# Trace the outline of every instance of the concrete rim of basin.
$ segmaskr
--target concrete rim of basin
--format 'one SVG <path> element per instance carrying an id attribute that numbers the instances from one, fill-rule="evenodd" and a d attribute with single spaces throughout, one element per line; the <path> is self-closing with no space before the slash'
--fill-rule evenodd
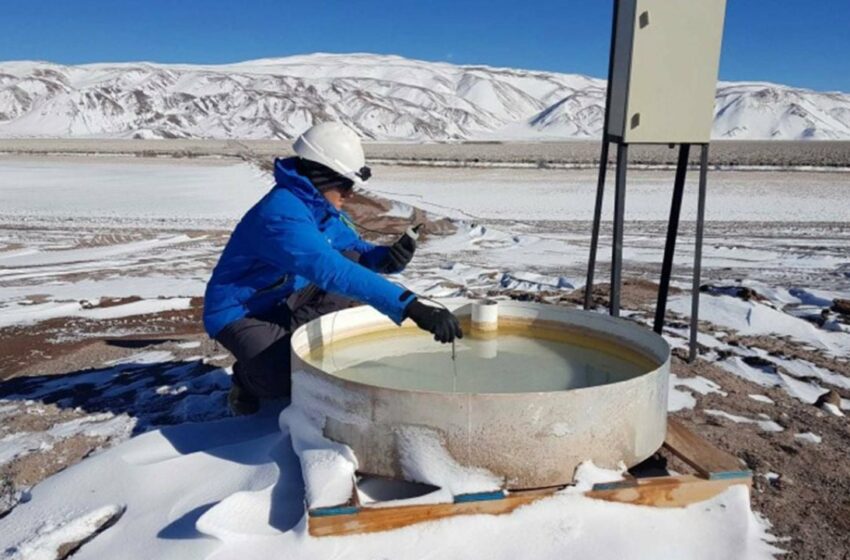
<path id="1" fill-rule="evenodd" d="M 499 301 L 499 321 L 544 325 L 548 330 L 561 328 L 572 336 L 581 329 L 593 338 L 613 342 L 651 361 L 653 368 L 639 375 L 607 384 L 559 391 L 511 393 L 457 393 L 389 388 L 344 379 L 310 365 L 306 355 L 319 345 L 397 327 L 393 322 L 370 307 L 358 307 L 323 316 L 297 329 L 292 336 L 292 369 L 319 383 L 293 383 L 293 403 L 321 400 L 326 414 L 324 434 L 331 439 L 349 445 L 358 459 L 360 472 L 403 479 L 411 476 L 405 465 L 411 462 L 410 433 L 420 433 L 422 437 L 437 438 L 455 462 L 465 467 L 486 469 L 504 480 L 504 486 L 510 489 L 555 486 L 571 482 L 577 465 L 588 459 L 600 467 L 614 468 L 621 462 L 630 467 L 652 455 L 662 444 L 666 433 L 667 393 L 671 349 L 663 337 L 638 324 L 619 318 L 547 304 L 509 301 Z M 469 318 L 472 300 L 454 299 L 441 301 L 461 318 Z"/>

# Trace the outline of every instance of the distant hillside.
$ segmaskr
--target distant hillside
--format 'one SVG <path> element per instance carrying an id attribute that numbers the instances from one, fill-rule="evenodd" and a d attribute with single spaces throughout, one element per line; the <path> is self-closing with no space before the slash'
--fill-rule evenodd
<path id="1" fill-rule="evenodd" d="M 315 54 L 218 66 L 127 63 L 65 66 L 42 62 L 0 62 L 0 137 L 211 138 L 273 139 L 294 137 L 316 120 L 337 119 L 355 128 L 365 137 L 379 141 L 420 141 L 474 139 L 546 139 L 593 138 L 601 135 L 606 81 L 581 75 L 426 62 L 391 56 L 363 54 L 341 55 Z M 713 137 L 721 139 L 850 139 L 850 94 L 824 93 L 766 83 L 719 83 Z"/>

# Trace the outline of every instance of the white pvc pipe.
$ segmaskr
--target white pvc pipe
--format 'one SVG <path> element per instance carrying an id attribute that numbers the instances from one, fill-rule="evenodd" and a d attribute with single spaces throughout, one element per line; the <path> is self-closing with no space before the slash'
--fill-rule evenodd
<path id="1" fill-rule="evenodd" d="M 472 304 L 471 321 L 472 331 L 485 332 L 490 333 L 498 330 L 498 302 L 494 300 L 486 300 L 474 301 Z"/>

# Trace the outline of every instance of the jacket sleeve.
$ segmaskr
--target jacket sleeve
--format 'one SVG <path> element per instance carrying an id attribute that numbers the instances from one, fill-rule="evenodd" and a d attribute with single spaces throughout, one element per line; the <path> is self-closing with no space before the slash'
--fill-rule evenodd
<path id="1" fill-rule="evenodd" d="M 338 222 L 336 225 L 337 234 L 335 237 L 335 248 L 341 251 L 357 251 L 360 255 L 360 264 L 373 271 L 378 272 L 389 251 L 389 247 L 381 246 L 377 246 L 362 239 L 355 230 L 350 227 L 342 218 L 337 218 Z"/>
<path id="2" fill-rule="evenodd" d="M 387 256 L 389 251 L 389 247 L 383 246 L 378 246 L 365 241 L 361 239 L 357 239 L 348 249 L 357 251 L 361 255 L 359 260 L 360 264 L 373 271 L 378 272 L 380 267 Z"/>
<path id="3" fill-rule="evenodd" d="M 324 290 L 348 296 L 372 306 L 399 324 L 404 320 L 404 309 L 416 296 L 404 287 L 390 282 L 371 270 L 349 260 L 330 245 L 314 224 L 306 215 L 291 214 L 281 215 L 266 216 L 262 222 L 260 235 L 264 242 L 258 244 L 257 250 L 262 258 L 284 270 L 304 277 Z"/>

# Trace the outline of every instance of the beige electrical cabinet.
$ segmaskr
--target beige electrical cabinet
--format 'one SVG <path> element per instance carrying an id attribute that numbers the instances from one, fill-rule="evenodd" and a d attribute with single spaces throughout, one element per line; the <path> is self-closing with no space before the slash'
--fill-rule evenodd
<path id="1" fill-rule="evenodd" d="M 611 79 L 609 85 L 611 89 L 607 134 L 624 143 L 708 143 L 711 132 L 726 0 L 618 0 Z"/>

